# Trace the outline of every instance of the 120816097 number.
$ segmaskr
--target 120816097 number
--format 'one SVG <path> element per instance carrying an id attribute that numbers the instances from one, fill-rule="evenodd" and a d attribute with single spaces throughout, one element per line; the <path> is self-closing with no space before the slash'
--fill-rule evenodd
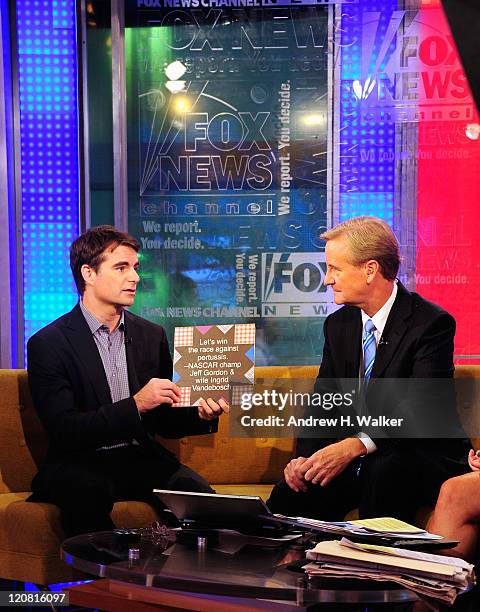
<path id="1" fill-rule="evenodd" d="M 11 607 L 38 606 L 47 606 L 55 604 L 59 604 L 63 606 L 69 606 L 68 593 L 62 592 L 48 592 L 44 591 L 40 592 L 14 591 L 0 591 L 0 606 L 3 607 L 7 606 Z"/>

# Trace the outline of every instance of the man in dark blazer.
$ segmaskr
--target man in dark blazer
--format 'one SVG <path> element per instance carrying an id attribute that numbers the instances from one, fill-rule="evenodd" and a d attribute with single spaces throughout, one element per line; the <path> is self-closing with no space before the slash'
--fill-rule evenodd
<path id="1" fill-rule="evenodd" d="M 72 244 L 70 255 L 71 268 L 81 299 L 73 310 L 36 333 L 28 342 L 28 377 L 34 404 L 49 436 L 49 448 L 45 464 L 33 480 L 31 500 L 54 503 L 60 507 L 64 529 L 68 536 L 86 532 L 114 528 L 110 513 L 115 501 L 131 499 L 157 503 L 152 493 L 153 488 L 213 492 L 201 476 L 179 462 L 177 458 L 153 438 L 155 433 L 171 438 L 216 431 L 217 416 L 228 409 L 226 402 L 209 399 L 196 408 L 177 408 L 171 406 L 180 399 L 178 387 L 172 381 L 172 361 L 164 329 L 125 310 L 133 304 L 139 277 L 137 272 L 139 244 L 134 238 L 109 226 L 100 226 L 87 231 Z"/>
<path id="2" fill-rule="evenodd" d="M 412 522 L 416 509 L 425 504 L 434 505 L 441 484 L 448 478 L 465 472 L 469 443 L 455 432 L 443 427 L 450 439 L 441 439 L 432 427 L 431 436 L 425 433 L 432 405 L 437 400 L 428 392 L 442 388 L 441 401 L 434 406 L 438 421 L 453 417 L 441 411 L 451 409 L 448 382 L 445 395 L 445 380 L 453 377 L 453 347 L 455 324 L 454 318 L 438 306 L 407 290 L 396 278 L 400 262 L 399 244 L 389 226 L 375 217 L 361 217 L 348 220 L 325 233 L 327 271 L 324 283 L 332 287 L 336 304 L 345 305 L 326 319 L 324 326 L 324 351 L 316 387 L 318 392 L 337 379 L 357 379 L 369 406 L 376 391 L 375 408 L 378 414 L 407 417 L 405 421 L 414 429 L 416 419 L 422 422 L 423 437 L 403 433 L 401 438 L 378 437 L 373 439 L 365 432 L 353 433 L 344 438 L 335 440 L 304 438 L 297 441 L 296 456 L 285 468 L 283 481 L 276 485 L 268 502 L 272 511 L 290 515 L 314 517 L 329 520 L 342 520 L 346 513 L 358 505 L 361 517 L 394 516 Z M 407 412 L 397 413 L 402 403 L 396 393 L 389 395 L 380 379 L 407 379 L 417 389 L 407 396 Z M 442 379 L 437 386 L 422 383 L 420 379 Z M 402 385 L 393 388 L 402 393 Z"/>

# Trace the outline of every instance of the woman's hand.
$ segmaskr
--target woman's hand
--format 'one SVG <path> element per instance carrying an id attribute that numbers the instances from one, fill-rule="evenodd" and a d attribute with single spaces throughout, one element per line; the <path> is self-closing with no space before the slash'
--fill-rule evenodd
<path id="1" fill-rule="evenodd" d="M 480 471 L 480 457 L 472 448 L 469 452 L 468 458 L 468 462 L 470 466 L 470 468 L 474 471 Z"/>

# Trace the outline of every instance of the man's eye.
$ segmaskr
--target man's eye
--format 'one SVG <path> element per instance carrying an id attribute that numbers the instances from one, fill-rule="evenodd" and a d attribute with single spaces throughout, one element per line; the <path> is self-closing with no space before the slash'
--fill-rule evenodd
<path id="1" fill-rule="evenodd" d="M 125 266 L 120 266 L 116 268 L 118 269 L 116 270 L 123 271 L 125 270 Z"/>

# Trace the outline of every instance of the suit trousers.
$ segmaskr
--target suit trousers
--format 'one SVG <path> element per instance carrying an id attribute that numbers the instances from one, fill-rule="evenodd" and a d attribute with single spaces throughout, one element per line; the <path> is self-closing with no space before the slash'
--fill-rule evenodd
<path id="1" fill-rule="evenodd" d="M 115 528 L 110 515 L 115 501 L 130 500 L 144 501 L 152 505 L 163 519 L 168 523 L 169 513 L 163 514 L 164 507 L 152 491 L 155 488 L 210 493 L 215 492 L 201 476 L 183 464 L 165 467 L 165 462 L 148 450 L 135 445 L 115 449 L 92 451 L 63 462 L 54 472 L 50 472 L 48 481 L 35 489 L 30 501 L 41 501 L 55 504 L 60 508 L 62 524 L 67 537 L 95 531 L 109 530 Z"/>
<path id="2" fill-rule="evenodd" d="M 294 493 L 283 480 L 275 486 L 267 503 L 272 512 L 292 516 L 302 516 L 331 521 L 343 520 L 347 513 L 358 506 L 360 518 L 391 516 L 409 522 L 414 522 L 416 511 L 423 505 L 434 506 L 440 487 L 445 480 L 453 476 L 465 473 L 465 463 L 446 458 L 435 445 L 421 447 L 422 440 L 418 440 L 419 449 L 412 444 L 379 450 L 352 463 L 340 474 L 325 487 L 309 484 L 307 492 Z"/>

